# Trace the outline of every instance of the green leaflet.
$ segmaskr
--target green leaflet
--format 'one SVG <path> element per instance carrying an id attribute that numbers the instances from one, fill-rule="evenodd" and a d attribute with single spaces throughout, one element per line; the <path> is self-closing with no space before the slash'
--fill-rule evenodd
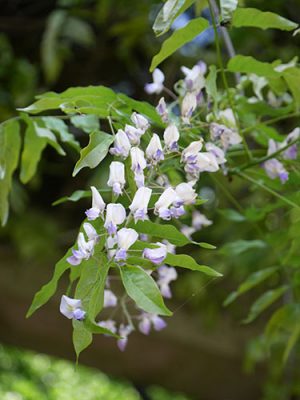
<path id="1" fill-rule="evenodd" d="M 100 129 L 99 120 L 95 115 L 89 114 L 91 115 L 77 115 L 73 116 L 70 120 L 73 125 L 78 128 L 83 130 L 84 132 L 89 134 L 94 131 Z"/>
<path id="2" fill-rule="evenodd" d="M 51 204 L 54 206 L 55 206 L 68 201 L 75 202 L 76 202 L 83 198 L 91 197 L 91 191 L 77 190 L 74 192 L 69 196 L 65 196 L 60 198 Z"/>
<path id="3" fill-rule="evenodd" d="M 193 4 L 196 0 L 167 0 L 159 12 L 155 20 L 153 27 L 154 32 L 156 36 L 160 36 L 167 32 L 170 28 L 175 19 L 180 15 Z"/>
<path id="4" fill-rule="evenodd" d="M 109 264 L 106 256 L 102 253 L 103 243 L 100 242 L 96 248 L 96 252 L 92 258 L 82 263 L 82 271 L 76 288 L 74 297 L 82 301 L 83 308 L 87 313 L 84 321 L 73 321 L 73 342 L 77 358 L 77 360 L 82 351 L 92 343 L 92 333 L 99 333 L 113 335 L 113 333 L 108 330 L 97 325 L 95 319 L 98 314 L 102 309 L 103 305 L 105 284 L 110 265 Z"/>
<path id="5" fill-rule="evenodd" d="M 168 253 L 168 254 L 165 260 L 165 263 L 169 265 L 180 267 L 195 271 L 202 272 L 205 274 L 209 276 L 218 277 L 222 276 L 222 274 L 205 265 L 201 265 L 196 262 L 192 257 L 184 254 L 180 254 L 180 255 Z"/>
<path id="6" fill-rule="evenodd" d="M 216 66 L 212 65 L 209 67 L 209 71 L 208 76 L 207 76 L 205 85 L 206 91 L 209 97 L 214 100 L 214 102 L 216 106 L 218 96 L 217 85 L 216 86 L 217 73 Z"/>
<path id="7" fill-rule="evenodd" d="M 225 306 L 227 306 L 237 299 L 239 296 L 255 287 L 267 279 L 275 273 L 278 269 L 278 267 L 269 267 L 251 274 L 247 278 L 238 288 L 237 291 L 231 293 L 225 300 L 223 304 Z"/>
<path id="8" fill-rule="evenodd" d="M 300 309 L 298 304 L 288 304 L 279 308 L 272 316 L 269 321 L 265 330 L 265 336 L 267 340 L 268 345 L 270 346 L 278 341 L 286 343 L 285 349 L 283 355 L 283 362 L 287 361 L 291 351 L 299 339 L 300 333 L 300 324 L 299 320 L 300 314 Z"/>
<path id="9" fill-rule="evenodd" d="M 254 249 L 264 249 L 268 246 L 267 245 L 264 241 L 260 240 L 239 240 L 232 242 L 228 243 L 222 247 L 220 251 L 221 253 L 233 256 L 237 256 L 246 251 Z"/>
<path id="10" fill-rule="evenodd" d="M 80 170 L 85 167 L 94 168 L 105 158 L 108 152 L 110 146 L 114 140 L 114 136 L 113 136 L 101 131 L 95 131 L 90 134 L 88 146 L 82 149 L 80 153 L 80 158 L 77 162 L 74 169 L 73 173 L 73 177 L 77 175 Z"/>
<path id="11" fill-rule="evenodd" d="M 277 14 L 270 12 L 266 12 L 253 8 L 237 8 L 233 15 L 232 22 L 232 26 L 237 27 L 252 27 L 264 29 L 274 28 L 275 29 L 286 30 L 288 31 L 296 29 L 299 25 Z"/>
<path id="12" fill-rule="evenodd" d="M 190 240 L 183 234 L 173 225 L 169 224 L 161 224 L 155 223 L 149 220 L 139 221 L 136 223 L 132 222 L 128 225 L 137 231 L 137 232 L 154 236 L 164 239 L 177 246 L 184 246 L 188 244 L 194 244 L 207 249 L 215 249 L 215 246 L 208 243 L 202 242 L 198 243 Z"/>
<path id="13" fill-rule="evenodd" d="M 26 318 L 30 317 L 33 313 L 47 302 L 56 292 L 57 286 L 59 280 L 62 276 L 64 272 L 68 270 L 72 266 L 67 262 L 67 258 L 72 255 L 71 247 L 62 259 L 57 262 L 55 266 L 54 273 L 52 279 L 39 290 L 35 295 L 31 305 L 27 313 Z"/>
<path id="14" fill-rule="evenodd" d="M 80 144 L 75 140 L 74 135 L 70 133 L 67 125 L 64 121 L 59 118 L 55 117 L 41 117 L 41 121 L 44 123 L 45 127 L 57 133 L 61 142 L 66 143 L 73 147 L 75 150 L 79 151 L 80 149 Z"/>
<path id="15" fill-rule="evenodd" d="M 250 74 L 253 73 L 259 76 L 262 76 L 268 78 L 279 78 L 281 73 L 278 73 L 270 63 L 263 62 L 259 61 L 254 58 L 250 56 L 237 55 L 231 58 L 228 63 L 227 67 L 229 71 L 234 72 L 238 72 Z"/>
<path id="16" fill-rule="evenodd" d="M 267 291 L 254 302 L 250 309 L 250 311 L 247 317 L 247 318 L 242 322 L 246 324 L 251 322 L 255 320 L 260 314 L 270 306 L 277 300 L 287 291 L 289 287 L 286 285 L 279 287 L 276 289 Z"/>
<path id="17" fill-rule="evenodd" d="M 66 154 L 64 150 L 62 148 L 57 141 L 56 137 L 52 131 L 47 128 L 41 127 L 36 123 L 33 123 L 35 131 L 37 136 L 46 140 L 48 144 L 54 148 L 57 152 L 59 154 L 63 156 L 67 155 Z"/>
<path id="18" fill-rule="evenodd" d="M 237 7 L 238 5 L 238 0 L 220 0 L 220 6 L 221 16 L 222 20 L 227 21 L 231 19 L 232 14 Z"/>
<path id="19" fill-rule="evenodd" d="M 9 203 L 8 198 L 12 183 L 13 174 L 18 165 L 19 156 L 21 144 L 20 132 L 19 123 L 14 120 L 8 120 L 8 121 L 0 125 L 0 218 L 3 227 L 6 223 L 8 218 L 9 212 Z"/>
<path id="20" fill-rule="evenodd" d="M 205 19 L 200 17 L 190 21 L 189 23 L 182 28 L 174 32 L 169 38 L 164 41 L 160 50 L 158 54 L 153 57 L 150 69 L 151 72 L 163 61 L 184 45 L 192 40 L 204 30 L 209 27 L 209 22 Z"/>
<path id="21" fill-rule="evenodd" d="M 25 184 L 29 182 L 35 174 L 43 151 L 47 144 L 47 140 L 45 137 L 41 137 L 37 135 L 33 122 L 28 118 L 26 118 L 27 126 L 25 133 L 24 144 L 21 159 L 21 164 L 20 179 L 23 184 Z"/>
<path id="22" fill-rule="evenodd" d="M 295 67 L 285 69 L 282 74 L 294 98 L 298 108 L 299 108 L 300 104 L 300 93 L 299 89 L 300 85 L 300 69 Z"/>
<path id="23" fill-rule="evenodd" d="M 137 266 L 129 266 L 120 266 L 121 278 L 127 293 L 136 303 L 138 307 L 139 307 L 145 311 L 151 313 L 168 316 L 172 315 L 171 311 L 165 306 L 163 299 L 159 290 L 155 282 L 152 277 L 147 274 L 143 269 Z"/>
<path id="24" fill-rule="evenodd" d="M 233 209 L 219 209 L 218 212 L 228 220 L 231 221 L 238 222 L 242 222 L 246 220 L 245 216 Z"/>

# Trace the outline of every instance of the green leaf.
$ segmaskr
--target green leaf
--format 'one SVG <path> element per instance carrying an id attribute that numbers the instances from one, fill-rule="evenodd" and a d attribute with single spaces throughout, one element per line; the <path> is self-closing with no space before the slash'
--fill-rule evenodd
<path id="1" fill-rule="evenodd" d="M 221 16 L 222 20 L 226 21 L 230 20 L 233 12 L 234 12 L 238 5 L 238 0 L 220 0 L 220 6 Z"/>
<path id="2" fill-rule="evenodd" d="M 286 347 L 283 356 L 283 362 L 285 362 L 287 361 L 292 350 L 299 339 L 300 335 L 300 323 L 297 319 L 297 322 L 292 332 L 286 345 Z"/>
<path id="3" fill-rule="evenodd" d="M 73 176 L 76 176 L 79 171 L 84 167 L 95 168 L 106 156 L 108 152 L 110 146 L 114 140 L 114 136 L 105 133 L 101 131 L 95 131 L 90 134 L 89 138 L 89 142 L 88 146 L 81 150 L 80 154 L 80 158 L 76 164 L 73 172 Z"/>
<path id="4" fill-rule="evenodd" d="M 255 301 L 251 307 L 250 311 L 247 318 L 242 322 L 246 323 L 249 323 L 253 321 L 264 311 L 283 295 L 288 289 L 288 288 L 287 284 L 276 289 L 267 291 Z"/>
<path id="5" fill-rule="evenodd" d="M 127 294 L 136 302 L 137 306 L 147 312 L 156 314 L 169 316 L 173 313 L 165 306 L 163 299 L 159 290 L 155 282 L 152 277 L 147 274 L 143 269 L 137 266 L 131 266 L 121 266 L 120 269 L 122 281 L 126 290 Z"/>
<path id="6" fill-rule="evenodd" d="M 275 273 L 278 269 L 278 267 L 270 267 L 253 273 L 238 287 L 237 291 L 234 292 L 229 295 L 225 300 L 223 304 L 224 306 L 228 306 L 230 304 L 234 301 L 241 295 L 255 287 L 267 279 Z"/>
<path id="7" fill-rule="evenodd" d="M 0 218 L 3 227 L 6 223 L 8 218 L 9 212 L 9 201 L 8 199 L 12 184 L 12 180 L 13 174 L 18 165 L 20 149 L 21 147 L 20 129 L 19 124 L 16 120 L 9 120 L 0 125 Z"/>
<path id="8" fill-rule="evenodd" d="M 189 239 L 178 230 L 175 226 L 168 224 L 160 224 L 152 222 L 149 219 L 144 221 L 138 221 L 135 225 L 133 222 L 129 225 L 138 232 L 141 233 L 147 234 L 168 240 L 171 243 L 177 246 L 183 246 L 191 243 Z"/>
<path id="9" fill-rule="evenodd" d="M 244 216 L 235 210 L 233 209 L 221 209 L 217 211 L 228 220 L 231 221 L 238 222 L 242 222 L 246 220 L 245 216 Z"/>
<path id="10" fill-rule="evenodd" d="M 232 26 L 237 27 L 252 27 L 264 29 L 274 28 L 275 29 L 286 30 L 288 31 L 296 29 L 299 25 L 277 14 L 270 12 L 266 12 L 253 8 L 237 8 L 233 15 L 232 22 Z"/>
<path id="11" fill-rule="evenodd" d="M 217 70 L 215 65 L 211 65 L 209 68 L 209 71 L 208 76 L 207 76 L 205 85 L 206 91 L 209 97 L 214 100 L 215 103 L 217 103 L 218 95 L 217 87 L 216 83 L 217 77 Z"/>
<path id="12" fill-rule="evenodd" d="M 49 15 L 42 39 L 41 48 L 41 53 L 42 65 L 45 75 L 47 82 L 50 83 L 54 82 L 57 78 L 62 68 L 65 55 L 61 46 L 59 42 L 59 37 L 64 25 L 67 14 L 64 10 L 55 10 Z"/>
<path id="13" fill-rule="evenodd" d="M 95 39 L 94 34 L 92 28 L 90 24 L 78 18 L 69 15 L 65 22 L 63 26 L 62 33 L 62 37 L 66 38 L 70 40 L 75 43 L 85 47 L 89 47 L 93 44 Z"/>
<path id="14" fill-rule="evenodd" d="M 48 302 L 51 297 L 55 294 L 57 287 L 59 279 L 61 278 L 65 271 L 67 271 L 72 266 L 67 262 L 67 258 L 72 255 L 72 249 L 70 248 L 62 259 L 57 262 L 55 266 L 54 273 L 52 279 L 39 290 L 35 295 L 32 303 L 27 313 L 26 318 L 30 317 L 33 313 L 47 302 Z"/>
<path id="15" fill-rule="evenodd" d="M 193 4 L 196 0 L 167 0 L 159 12 L 155 20 L 153 27 L 154 32 L 156 36 L 160 36 L 168 31 L 176 18 L 180 15 Z"/>
<path id="16" fill-rule="evenodd" d="M 53 206 L 55 206 L 68 201 L 76 202 L 81 199 L 84 198 L 91 197 L 91 193 L 90 191 L 78 190 L 74 192 L 69 196 L 65 196 L 59 199 L 52 203 Z"/>
<path id="17" fill-rule="evenodd" d="M 131 98 L 124 94 L 119 93 L 118 95 L 117 93 L 117 98 L 121 103 L 125 103 L 129 108 L 129 112 L 136 111 L 141 114 L 142 114 L 148 118 L 158 126 L 160 127 L 164 127 L 164 125 L 161 120 L 161 118 L 158 114 L 155 108 L 150 104 L 144 101 L 139 101 Z"/>
<path id="18" fill-rule="evenodd" d="M 218 277 L 222 276 L 222 274 L 205 265 L 201 265 L 196 262 L 192 257 L 184 254 L 180 254 L 180 255 L 168 253 L 168 254 L 165 260 L 165 263 L 169 265 L 180 267 L 195 271 L 202 272 L 205 274 L 209 276 Z"/>
<path id="19" fill-rule="evenodd" d="M 92 334 L 91 332 L 82 321 L 78 321 L 73 319 L 72 321 L 73 329 L 73 334 L 72 338 L 75 351 L 77 359 L 77 363 L 80 353 L 89 346 L 92 342 Z"/>
<path id="20" fill-rule="evenodd" d="M 96 116 L 91 114 L 89 115 L 77 115 L 73 116 L 70 120 L 73 125 L 78 128 L 83 130 L 86 133 L 90 134 L 92 131 L 99 130 L 100 127 L 99 122 L 99 118 Z"/>
<path id="21" fill-rule="evenodd" d="M 105 284 L 109 268 L 109 264 L 106 256 L 101 252 L 103 247 L 103 242 L 100 242 L 96 247 L 94 256 L 88 260 L 83 262 L 81 275 L 76 288 L 74 297 L 82 301 L 83 308 L 87 313 L 86 317 L 84 322 L 80 321 L 77 323 L 73 320 L 73 342 L 76 354 L 78 359 L 81 352 L 91 344 L 92 340 L 92 333 L 96 333 L 113 334 L 109 330 L 99 327 L 95 322 L 95 318 L 101 310 L 103 306 Z"/>
<path id="22" fill-rule="evenodd" d="M 79 151 L 80 147 L 79 143 L 75 140 L 74 135 L 69 132 L 67 124 L 62 120 L 56 117 L 41 117 L 41 121 L 44 123 L 45 127 L 55 132 L 59 135 L 59 138 L 62 143 L 66 143 L 73 147 L 75 150 Z"/>
<path id="23" fill-rule="evenodd" d="M 69 112 L 73 114 L 79 112 L 93 114 L 103 117 L 107 117 L 110 113 L 110 105 L 116 101 L 117 94 L 112 90 L 104 86 L 89 86 L 85 87 L 76 87 L 70 88 L 61 93 L 47 92 L 37 97 L 38 99 L 36 102 L 29 106 L 19 110 L 34 114 L 51 110 L 60 109 L 67 113 Z"/>
<path id="24" fill-rule="evenodd" d="M 67 155 L 66 154 L 64 150 L 62 148 L 57 142 L 56 136 L 54 135 L 52 131 L 46 128 L 41 127 L 36 123 L 34 123 L 34 128 L 37 136 L 46 140 L 48 144 L 54 148 L 57 152 L 59 154 L 63 156 Z"/>
<path id="25" fill-rule="evenodd" d="M 295 67 L 291 68 L 288 68 L 283 71 L 283 76 L 293 96 L 298 107 L 300 106 L 300 89 L 299 91 L 300 83 L 300 69 Z"/>
<path id="26" fill-rule="evenodd" d="M 160 50 L 158 54 L 153 57 L 150 69 L 151 72 L 163 61 L 184 45 L 192 40 L 204 30 L 209 27 L 209 22 L 205 19 L 200 17 L 192 20 L 186 25 L 182 28 L 174 32 L 169 38 L 164 41 Z"/>
<path id="27" fill-rule="evenodd" d="M 25 184 L 29 182 L 35 174 L 43 151 L 47 144 L 46 138 L 38 136 L 36 133 L 35 127 L 30 119 L 28 119 L 27 124 L 28 124 L 25 133 L 24 144 L 21 159 L 21 164 L 20 179 L 23 184 Z"/>
<path id="28" fill-rule="evenodd" d="M 262 249 L 266 248 L 267 244 L 264 241 L 260 240 L 239 240 L 232 242 L 225 245 L 220 249 L 221 253 L 228 255 L 235 256 L 239 255 L 244 252 L 249 250 L 258 249 Z"/>
<path id="29" fill-rule="evenodd" d="M 250 74 L 254 74 L 265 77 L 270 78 L 277 78 L 281 75 L 276 71 L 275 71 L 273 66 L 269 63 L 259 61 L 254 58 L 250 56 L 236 55 L 229 60 L 227 67 L 229 71 L 234 72 L 238 72 Z"/>

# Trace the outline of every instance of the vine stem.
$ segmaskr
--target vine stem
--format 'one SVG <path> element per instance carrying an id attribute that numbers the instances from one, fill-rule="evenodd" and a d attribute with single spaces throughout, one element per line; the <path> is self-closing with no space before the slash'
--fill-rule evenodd
<path id="1" fill-rule="evenodd" d="M 277 117 L 270 119 L 264 122 L 265 121 L 260 122 L 259 124 L 255 124 L 242 130 L 243 134 L 244 133 L 251 131 L 253 129 L 254 129 L 261 124 L 268 125 L 270 125 L 279 121 L 300 116 L 300 112 L 296 112 L 294 113 L 293 113 Z"/>
<path id="2" fill-rule="evenodd" d="M 290 147 L 298 142 L 299 142 L 299 138 L 298 138 L 293 141 L 289 143 L 285 146 L 275 152 L 274 152 L 271 154 L 256 160 L 254 160 L 251 162 L 235 169 L 231 170 L 229 170 L 229 173 L 232 174 L 238 173 L 242 171 L 252 167 L 263 163 L 269 160 L 274 158 L 278 155 L 279 155 Z"/>
<path id="3" fill-rule="evenodd" d="M 237 128 L 242 138 L 244 146 L 246 150 L 247 155 L 250 161 L 252 158 L 252 156 L 242 131 L 241 130 L 238 117 L 236 112 L 234 103 L 230 91 L 225 72 L 222 57 L 220 44 L 214 9 L 212 5 L 212 0 L 208 0 L 208 3 L 210 11 L 215 37 L 215 41 L 217 54 L 217 58 L 221 73 L 222 79 L 227 95 L 228 100 L 231 108 L 233 112 Z"/>

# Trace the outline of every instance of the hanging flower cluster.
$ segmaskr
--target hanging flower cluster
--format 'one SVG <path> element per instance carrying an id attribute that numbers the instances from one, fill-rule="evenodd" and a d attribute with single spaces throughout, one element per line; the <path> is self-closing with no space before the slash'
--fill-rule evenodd
<path id="1" fill-rule="evenodd" d="M 194 120 L 207 101 L 206 86 L 206 66 L 202 61 L 191 68 L 181 67 L 185 78 L 177 83 L 178 97 L 164 86 L 165 76 L 158 68 L 153 73 L 153 82 L 146 85 L 145 90 L 150 94 L 171 93 L 175 101 L 167 105 L 164 96 L 159 99 L 156 110 L 161 119 L 163 129 L 154 132 L 149 120 L 145 116 L 135 112 L 130 116 L 130 120 L 114 133 L 114 141 L 109 152 L 114 159 L 110 164 L 107 185 L 112 191 L 112 201 L 106 204 L 98 190 L 91 186 L 92 200 L 91 208 L 85 211 L 86 218 L 71 254 L 66 261 L 75 268 L 79 268 L 82 262 L 95 258 L 99 247 L 110 267 L 103 293 L 103 309 L 113 311 L 95 323 L 109 333 L 118 336 L 118 345 L 121 350 L 125 349 L 130 334 L 136 329 L 147 336 L 152 328 L 158 331 L 166 327 L 166 321 L 159 315 L 170 315 L 164 311 L 163 298 L 172 298 L 170 284 L 177 279 L 176 264 L 170 254 L 176 255 L 176 246 L 149 228 L 144 231 L 140 225 L 151 221 L 162 226 L 176 220 L 176 225 L 181 231 L 180 235 L 190 243 L 194 243 L 192 235 L 213 222 L 197 209 L 197 202 L 201 177 L 203 173 L 228 172 L 227 164 L 228 152 L 235 146 L 242 146 L 242 138 L 239 133 L 234 112 L 229 108 L 217 110 L 205 116 L 206 121 L 197 130 L 193 129 Z M 288 178 L 288 173 L 281 162 L 271 155 L 284 147 L 288 148 L 281 154 L 284 159 L 296 158 L 297 150 L 296 145 L 288 146 L 299 137 L 299 129 L 295 129 L 281 144 L 270 139 L 267 158 L 262 166 L 270 178 L 279 178 L 283 184 Z M 148 292 L 150 287 L 157 291 L 156 298 L 160 298 L 160 307 L 156 308 L 144 303 L 132 290 L 131 285 L 140 283 L 134 281 L 134 275 L 129 279 L 129 283 L 123 278 L 124 270 L 134 273 L 142 274 Z M 84 306 L 84 298 L 71 298 L 64 295 L 61 300 L 60 312 L 68 318 L 83 322 L 88 317 L 88 311 Z M 119 269 L 127 294 L 120 295 L 120 290 L 111 286 Z M 174 183 L 169 172 L 172 168 L 176 170 L 181 181 Z M 136 306 L 128 305 L 129 296 L 134 300 Z"/>
<path id="2" fill-rule="evenodd" d="M 103 251 L 111 265 L 121 268 L 126 265 L 135 265 L 144 269 L 148 276 L 155 281 L 162 297 L 171 298 L 172 294 L 170 284 L 177 279 L 177 273 L 175 268 L 167 264 L 166 260 L 169 253 L 175 253 L 175 246 L 165 240 L 150 242 L 151 232 L 146 235 L 137 229 L 138 223 L 151 219 L 167 221 L 177 220 L 183 234 L 191 241 L 193 234 L 202 228 L 211 225 L 211 221 L 196 208 L 198 182 L 203 173 L 213 173 L 221 169 L 226 173 L 226 153 L 229 148 L 241 142 L 241 138 L 237 132 L 233 115 L 230 109 L 223 110 L 218 117 L 217 122 L 208 123 L 206 131 L 192 136 L 184 135 L 184 127 L 189 125 L 197 108 L 204 100 L 204 94 L 206 66 L 202 61 L 190 69 L 182 66 L 184 77 L 181 89 L 180 116 L 161 97 L 156 108 L 165 127 L 162 133 L 152 131 L 150 123 L 146 117 L 135 112 L 131 116 L 131 122 L 115 133 L 114 142 L 109 151 L 114 159 L 110 164 L 107 185 L 112 189 L 112 202 L 106 204 L 98 190 L 92 185 L 92 206 L 85 212 L 87 220 L 83 225 L 76 244 L 67 260 L 74 268 L 78 268 L 81 263 L 94 257 L 98 243 L 103 242 Z M 108 317 L 97 322 L 98 326 L 106 329 L 110 332 L 119 336 L 118 345 L 121 350 L 125 349 L 129 335 L 136 328 L 142 333 L 147 335 L 152 328 L 158 331 L 166 327 L 166 321 L 156 313 L 149 312 L 141 307 L 136 306 L 135 311 L 128 311 L 124 298 L 112 290 L 110 283 L 115 277 L 114 271 L 107 279 L 104 295 L 103 308 L 113 310 Z M 67 318 L 83 321 L 86 315 L 81 299 L 73 299 L 63 295 L 60 310 Z M 164 74 L 157 68 L 153 74 L 153 82 L 144 86 L 147 93 L 161 93 L 164 89 Z M 174 159 L 182 176 L 183 182 L 173 185 L 163 167 Z M 120 308 L 127 311 L 118 326 L 118 318 L 114 318 Z M 180 221 L 183 215 L 185 219 L 190 216 L 190 226 Z"/>

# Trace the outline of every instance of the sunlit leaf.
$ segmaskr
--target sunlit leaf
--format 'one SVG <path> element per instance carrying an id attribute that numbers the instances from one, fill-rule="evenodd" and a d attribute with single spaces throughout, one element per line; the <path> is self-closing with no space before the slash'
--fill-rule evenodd
<path id="1" fill-rule="evenodd" d="M 255 272 L 248 276 L 246 280 L 239 286 L 237 290 L 229 295 L 225 300 L 223 304 L 225 306 L 227 306 L 237 299 L 239 296 L 245 293 L 258 285 L 267 279 L 275 273 L 278 269 L 278 267 L 270 267 L 264 269 L 260 271 Z"/>
<path id="2" fill-rule="evenodd" d="M 143 269 L 137 266 L 131 266 L 121 266 L 120 268 L 122 281 L 126 290 L 127 294 L 136 302 L 137 306 L 147 312 L 156 314 L 169 316 L 173 313 L 165 306 L 163 299 L 159 290 L 155 282 L 152 277 L 147 274 Z"/>
<path id="3" fill-rule="evenodd" d="M 108 152 L 110 146 L 114 140 L 113 136 L 101 131 L 95 131 L 90 134 L 89 138 L 89 142 L 88 146 L 81 150 L 80 154 L 80 158 L 76 164 L 73 172 L 73 176 L 76 176 L 79 171 L 83 168 L 88 167 L 92 169 L 96 167 L 106 156 Z"/>
<path id="4" fill-rule="evenodd" d="M 207 275 L 209 276 L 218 277 L 222 276 L 222 274 L 205 265 L 201 265 L 196 262 L 191 256 L 183 254 L 177 255 L 179 254 L 174 254 L 168 253 L 167 258 L 166 256 L 165 262 L 166 264 L 183 268 L 195 271 L 202 272 Z"/>
<path id="5" fill-rule="evenodd" d="M 254 302 L 250 309 L 250 311 L 247 317 L 243 322 L 245 323 L 249 323 L 253 321 L 264 311 L 269 307 L 276 301 L 288 290 L 288 286 L 284 284 L 284 286 L 279 287 L 276 289 L 267 291 Z"/>
<path id="6" fill-rule="evenodd" d="M 188 22 L 188 24 L 174 32 L 169 38 L 164 41 L 160 50 L 158 54 L 153 57 L 151 65 L 150 71 L 152 71 L 163 61 L 184 45 L 192 40 L 203 31 L 209 27 L 209 23 L 206 19 L 199 17 Z"/>
<path id="7" fill-rule="evenodd" d="M 21 144 L 20 132 L 19 123 L 15 120 L 8 120 L 8 121 L 0 125 L 0 218 L 3 227 L 6 223 L 8 218 L 9 212 L 9 203 L 8 198 L 11 188 L 12 184 L 12 180 L 13 174 L 18 165 L 19 156 Z"/>
<path id="8" fill-rule="evenodd" d="M 267 29 L 271 28 L 290 31 L 296 29 L 299 25 L 277 14 L 270 12 L 266 12 L 253 8 L 237 8 L 233 15 L 232 22 L 232 26 L 237 27 L 254 27 L 263 29 Z"/>
<path id="9" fill-rule="evenodd" d="M 173 24 L 174 20 L 193 4 L 196 0 L 167 0 L 159 12 L 155 20 L 153 27 L 154 32 L 157 37 L 167 32 Z"/>
<path id="10" fill-rule="evenodd" d="M 237 7 L 238 5 L 238 0 L 220 0 L 220 4 L 221 18 L 226 21 L 230 19 L 232 15 L 232 14 Z"/>
<path id="11" fill-rule="evenodd" d="M 237 55 L 231 58 L 228 63 L 227 67 L 229 71 L 234 72 L 238 72 L 250 74 L 254 73 L 259 76 L 270 78 L 277 78 L 281 76 L 274 68 L 270 63 L 263 62 L 259 61 L 254 58 L 250 56 Z"/>

